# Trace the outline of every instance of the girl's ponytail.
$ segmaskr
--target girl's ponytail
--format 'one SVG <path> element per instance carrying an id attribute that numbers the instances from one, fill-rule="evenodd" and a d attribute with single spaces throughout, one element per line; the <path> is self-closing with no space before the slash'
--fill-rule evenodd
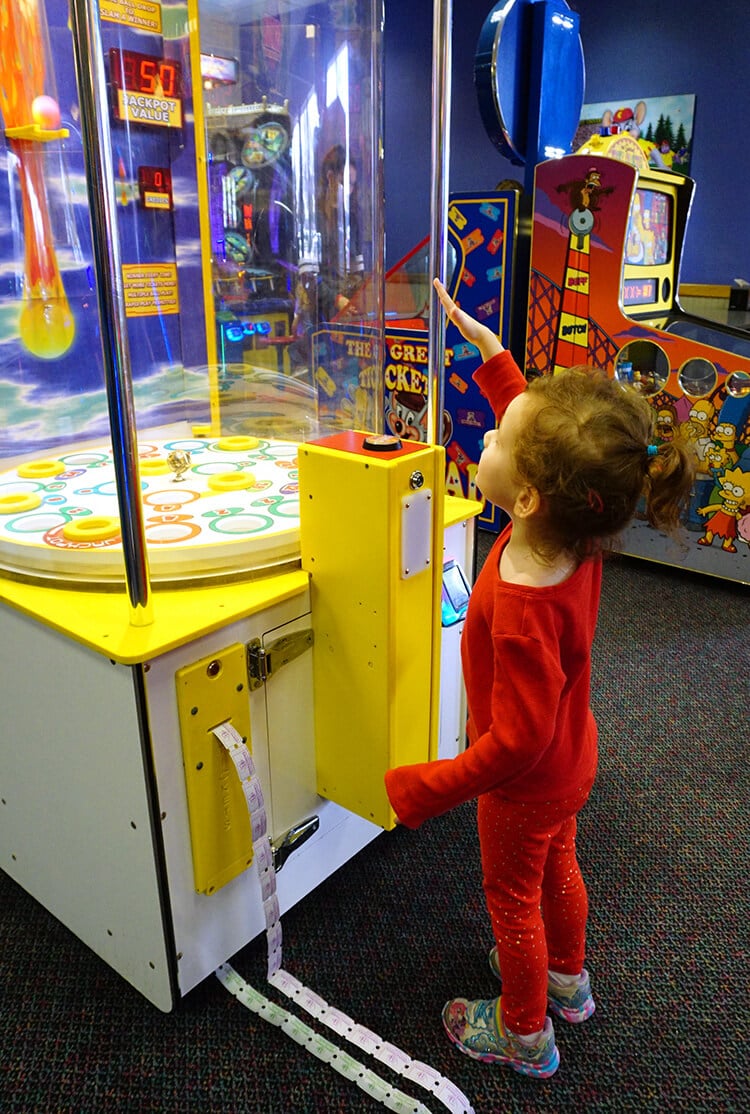
<path id="1" fill-rule="evenodd" d="M 657 445 L 650 444 L 646 451 L 644 491 L 647 518 L 650 525 L 667 532 L 674 532 L 680 524 L 680 517 L 690 498 L 695 470 L 695 458 L 686 443 L 677 439 Z"/>

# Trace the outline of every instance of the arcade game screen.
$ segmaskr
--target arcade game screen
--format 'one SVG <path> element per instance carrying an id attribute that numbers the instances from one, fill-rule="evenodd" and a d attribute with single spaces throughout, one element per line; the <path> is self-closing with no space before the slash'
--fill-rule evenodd
<path id="1" fill-rule="evenodd" d="M 672 198 L 668 195 L 651 189 L 637 188 L 635 195 L 627 232 L 625 257 L 628 264 L 648 266 L 666 264 L 671 256 Z"/>
<path id="2" fill-rule="evenodd" d="M 673 195 L 657 189 L 638 187 L 635 192 L 628 222 L 625 245 L 622 297 L 623 306 L 636 310 L 671 304 L 674 288 L 674 266 L 673 235 L 675 213 Z"/>

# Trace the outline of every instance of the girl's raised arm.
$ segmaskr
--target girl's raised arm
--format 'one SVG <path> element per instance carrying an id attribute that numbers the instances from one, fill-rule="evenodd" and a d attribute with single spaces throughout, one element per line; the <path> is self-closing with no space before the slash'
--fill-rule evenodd
<path id="1" fill-rule="evenodd" d="M 473 318 L 459 307 L 450 296 L 442 282 L 435 277 L 433 284 L 439 299 L 445 310 L 448 320 L 455 324 L 465 339 L 477 346 L 484 362 L 504 350 L 498 336 L 490 329 Z"/>

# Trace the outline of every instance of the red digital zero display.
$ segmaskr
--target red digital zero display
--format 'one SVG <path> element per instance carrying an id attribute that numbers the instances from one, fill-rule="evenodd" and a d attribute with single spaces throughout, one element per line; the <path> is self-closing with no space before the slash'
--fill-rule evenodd
<path id="1" fill-rule="evenodd" d="M 138 166 L 138 187 L 141 201 L 145 208 L 166 209 L 171 209 L 173 204 L 171 173 L 167 167 Z"/>
<path id="2" fill-rule="evenodd" d="M 182 126 L 182 94 L 181 65 L 178 61 L 127 50 L 112 48 L 109 53 L 111 83 L 114 91 L 113 110 L 118 119 L 149 124 Z"/>

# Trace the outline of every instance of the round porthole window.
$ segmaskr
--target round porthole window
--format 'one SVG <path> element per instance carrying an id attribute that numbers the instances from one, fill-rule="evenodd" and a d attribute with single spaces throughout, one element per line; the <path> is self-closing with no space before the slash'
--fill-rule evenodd
<path id="1" fill-rule="evenodd" d="M 645 396 L 650 397 L 662 390 L 666 384 L 671 370 L 669 360 L 663 349 L 657 343 L 647 340 L 637 340 L 629 343 L 621 349 L 615 361 L 615 379 L 636 389 Z"/>
<path id="2" fill-rule="evenodd" d="M 678 382 L 685 395 L 695 398 L 710 394 L 714 389 L 718 380 L 718 375 L 715 365 L 707 359 L 702 357 L 690 358 L 683 364 L 678 373 Z"/>

